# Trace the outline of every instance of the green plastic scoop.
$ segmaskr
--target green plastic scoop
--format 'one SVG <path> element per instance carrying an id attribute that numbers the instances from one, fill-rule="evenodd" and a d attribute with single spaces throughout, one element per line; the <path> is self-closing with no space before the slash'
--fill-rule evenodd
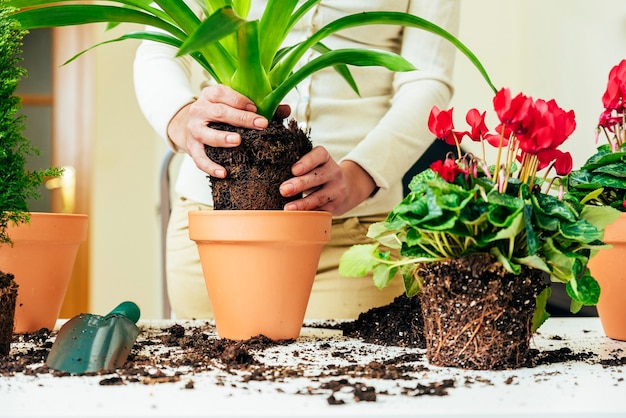
<path id="1" fill-rule="evenodd" d="M 139 330 L 136 324 L 140 316 L 140 309 L 134 302 L 124 301 L 105 316 L 89 314 L 81 314 L 71 319 L 63 325 L 59 331 L 47 358 L 46 365 L 50 368 L 75 374 L 81 374 L 103 370 L 113 370 L 123 365 L 139 334 Z"/>

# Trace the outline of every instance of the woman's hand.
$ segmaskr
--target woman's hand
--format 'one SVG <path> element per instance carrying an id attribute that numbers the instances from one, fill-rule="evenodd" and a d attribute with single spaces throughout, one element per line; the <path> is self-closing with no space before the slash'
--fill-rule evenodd
<path id="1" fill-rule="evenodd" d="M 340 164 L 336 163 L 324 147 L 317 146 L 293 165 L 292 172 L 295 177 L 284 182 L 280 187 L 281 194 L 286 197 L 290 197 L 302 193 L 306 194 L 303 198 L 290 202 L 285 206 L 284 210 L 319 210 L 328 211 L 336 215 L 340 215 L 352 209 L 370 196 L 376 188 L 376 184 L 369 174 L 359 165 L 349 160 L 344 161 Z"/>
<path id="2" fill-rule="evenodd" d="M 205 145 L 216 147 L 236 147 L 242 142 L 238 133 L 217 130 L 208 126 L 212 122 L 222 122 L 230 125 L 244 128 L 261 130 L 268 126 L 268 120 L 256 113 L 257 108 L 251 100 L 229 87 L 222 85 L 212 85 L 203 89 L 198 100 L 182 108 L 168 124 L 168 135 L 177 148 L 185 152 L 191 156 L 198 168 L 212 176 L 222 178 L 226 176 L 225 169 L 208 158 L 205 152 Z M 288 116 L 289 112 L 288 106 L 282 106 L 279 110 L 279 114 Z"/>

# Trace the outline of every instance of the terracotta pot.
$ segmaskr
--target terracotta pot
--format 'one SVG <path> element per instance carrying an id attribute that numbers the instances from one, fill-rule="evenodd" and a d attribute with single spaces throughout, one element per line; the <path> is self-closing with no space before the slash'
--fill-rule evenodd
<path id="1" fill-rule="evenodd" d="M 626 342 L 626 271 L 620 263 L 626 258 L 626 213 L 622 213 L 618 220 L 606 227 L 603 241 L 614 247 L 601 250 L 589 260 L 588 266 L 592 275 L 600 285 L 601 291 L 597 309 L 605 334 L 610 338 Z"/>
<path id="2" fill-rule="evenodd" d="M 53 329 L 58 318 L 71 276 L 79 245 L 87 239 L 88 215 L 51 213 L 31 213 L 31 222 L 9 227 L 8 232 L 14 246 L 4 245 L 0 248 L 0 271 L 13 274 L 19 287 L 15 315 L 15 333 L 28 333 L 37 331 L 42 328 Z"/>
<path id="3" fill-rule="evenodd" d="M 295 339 L 299 336 L 322 249 L 325 243 L 329 241 L 332 217 L 328 212 L 296 212 L 251 210 L 217 211 L 193 211 L 189 213 L 189 236 L 197 245 L 209 296 L 213 308 L 218 335 L 223 339 L 244 340 L 261 334 L 275 340 Z"/>

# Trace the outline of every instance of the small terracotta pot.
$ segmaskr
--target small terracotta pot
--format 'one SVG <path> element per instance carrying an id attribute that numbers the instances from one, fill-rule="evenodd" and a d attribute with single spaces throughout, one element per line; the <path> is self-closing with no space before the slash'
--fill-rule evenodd
<path id="1" fill-rule="evenodd" d="M 197 245 L 209 296 L 213 308 L 218 335 L 224 339 L 244 340 L 261 334 L 275 340 L 295 339 L 299 336 L 322 249 L 325 243 L 329 241 L 332 218 L 329 212 L 309 211 L 264 211 L 258 210 L 216 211 L 193 211 L 189 213 L 189 236 Z"/>
<path id="2" fill-rule="evenodd" d="M 53 329 L 58 318 L 71 276 L 79 246 L 87 239 L 88 216 L 79 214 L 43 213 L 30 213 L 30 222 L 14 226 L 9 226 L 8 233 L 13 242 L 13 246 L 7 244 L 0 247 L 0 271 L 13 274 L 19 287 L 15 315 L 15 333 L 28 333 L 37 331 L 43 328 Z"/>
<path id="3" fill-rule="evenodd" d="M 626 341 L 626 271 L 621 264 L 626 257 L 626 213 L 622 213 L 616 221 L 606 227 L 603 241 L 614 247 L 601 250 L 589 260 L 588 265 L 592 275 L 598 281 L 601 289 L 600 296 L 597 306 L 598 313 L 605 333 L 609 338 Z"/>

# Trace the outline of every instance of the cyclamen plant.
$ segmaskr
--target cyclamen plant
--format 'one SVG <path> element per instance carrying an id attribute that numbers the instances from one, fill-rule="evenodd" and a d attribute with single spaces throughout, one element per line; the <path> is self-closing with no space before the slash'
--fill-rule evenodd
<path id="1" fill-rule="evenodd" d="M 599 286 L 588 270 L 587 263 L 592 251 L 604 246 L 602 239 L 604 226 L 616 219 L 611 208 L 585 205 L 574 199 L 565 199 L 563 186 L 558 177 L 548 180 L 548 174 L 554 170 L 558 176 L 565 176 L 572 168 L 572 155 L 558 149 L 576 128 L 574 111 L 564 111 L 554 100 L 533 99 L 521 93 L 513 97 L 509 89 L 500 89 L 493 99 L 494 109 L 500 123 L 490 134 L 485 122 L 485 113 L 472 108 L 465 116 L 471 130 L 455 131 L 452 110 L 432 109 L 428 123 L 429 128 L 438 139 L 457 146 L 459 156 L 449 155 L 412 179 L 409 195 L 391 211 L 385 221 L 372 225 L 367 235 L 376 243 L 352 246 L 343 256 L 340 263 L 340 273 L 346 276 L 360 277 L 372 272 L 376 287 L 386 287 L 398 272 L 402 274 L 407 295 L 411 297 L 420 291 L 423 283 L 417 273 L 421 264 L 462 257 L 476 253 L 488 253 L 496 257 L 506 270 L 514 274 L 520 274 L 522 265 L 543 271 L 554 281 L 563 282 L 572 301 L 571 310 L 576 313 L 583 305 L 596 305 L 599 295 Z M 498 148 L 495 164 L 488 166 L 484 155 L 462 154 L 460 145 L 464 137 L 490 145 Z M 549 292 L 549 288 L 540 295 L 544 303 L 537 303 L 537 309 L 544 309 Z"/>
<path id="2" fill-rule="evenodd" d="M 602 101 L 604 108 L 599 118 L 595 136 L 597 145 L 600 136 L 604 137 L 607 142 L 598 147 L 596 153 L 578 170 L 571 172 L 566 179 L 568 191 L 575 198 L 592 205 L 608 205 L 626 213 L 626 77 L 626 58 L 610 70 L 606 89 L 602 97 Z"/>

